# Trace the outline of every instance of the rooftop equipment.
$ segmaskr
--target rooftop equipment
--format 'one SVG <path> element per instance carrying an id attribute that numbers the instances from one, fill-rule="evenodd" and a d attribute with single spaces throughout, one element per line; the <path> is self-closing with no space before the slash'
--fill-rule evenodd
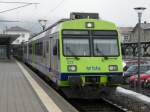
<path id="1" fill-rule="evenodd" d="M 92 19 L 99 19 L 99 14 L 97 13 L 81 13 L 77 12 L 73 12 L 71 13 L 70 14 L 70 19 L 83 19 L 87 18 Z"/>

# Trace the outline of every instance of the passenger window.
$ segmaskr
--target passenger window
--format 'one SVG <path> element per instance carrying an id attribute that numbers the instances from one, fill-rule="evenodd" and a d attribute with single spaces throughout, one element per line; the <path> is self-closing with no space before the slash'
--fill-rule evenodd
<path id="1" fill-rule="evenodd" d="M 46 41 L 46 48 L 47 54 L 49 51 L 49 43 L 50 42 Z"/>
<path id="2" fill-rule="evenodd" d="M 59 41 L 57 39 L 56 42 L 53 48 L 53 55 L 59 55 Z"/>
<path id="3" fill-rule="evenodd" d="M 54 40 L 53 43 L 54 41 L 53 48 L 53 55 L 57 55 L 57 40 L 55 38 Z"/>
<path id="4" fill-rule="evenodd" d="M 57 55 L 57 46 L 56 44 L 53 48 L 53 55 Z"/>

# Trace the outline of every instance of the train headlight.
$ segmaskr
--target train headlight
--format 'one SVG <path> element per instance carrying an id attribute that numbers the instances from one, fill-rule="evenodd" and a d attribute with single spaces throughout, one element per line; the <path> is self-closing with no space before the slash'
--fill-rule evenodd
<path id="1" fill-rule="evenodd" d="M 109 71 L 117 71 L 118 70 L 118 66 L 116 65 L 109 65 Z"/>
<path id="2" fill-rule="evenodd" d="M 86 28 L 94 28 L 94 23 L 92 22 L 86 22 Z"/>
<path id="3" fill-rule="evenodd" d="M 67 71 L 73 72 L 77 71 L 77 66 L 75 65 L 68 65 L 67 69 L 69 70 Z"/>

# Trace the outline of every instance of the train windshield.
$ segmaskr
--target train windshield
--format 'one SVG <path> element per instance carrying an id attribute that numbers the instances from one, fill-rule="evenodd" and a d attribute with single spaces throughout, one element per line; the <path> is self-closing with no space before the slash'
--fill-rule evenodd
<path id="1" fill-rule="evenodd" d="M 67 38 L 63 39 L 64 54 L 66 56 L 89 56 L 90 55 L 89 46 L 89 40 L 87 39 L 76 39 Z"/>
<path id="2" fill-rule="evenodd" d="M 62 36 L 63 34 L 63 50 L 64 56 L 118 56 L 119 54 L 118 36 L 118 35 L 117 31 L 105 31 L 101 30 L 96 31 L 76 30 L 64 30 Z"/>
<path id="3" fill-rule="evenodd" d="M 118 35 L 116 31 L 93 31 L 92 35 L 93 35 L 94 52 L 94 56 L 118 56 L 119 52 L 117 51 L 119 51 L 118 47 L 118 43 L 117 39 Z"/>
<path id="4" fill-rule="evenodd" d="M 97 56 L 113 56 L 116 55 L 114 56 L 118 55 L 118 49 L 117 40 L 115 39 L 94 39 L 94 55 Z"/>

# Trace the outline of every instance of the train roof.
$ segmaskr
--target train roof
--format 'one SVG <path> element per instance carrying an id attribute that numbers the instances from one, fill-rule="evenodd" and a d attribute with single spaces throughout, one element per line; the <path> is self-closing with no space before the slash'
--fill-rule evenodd
<path id="1" fill-rule="evenodd" d="M 85 19 L 66 19 L 62 19 L 53 24 L 44 30 L 36 34 L 29 39 L 29 41 L 32 41 L 38 39 L 35 37 L 40 36 L 38 38 L 44 37 L 42 36 L 44 35 L 48 32 L 45 32 L 53 28 L 55 29 L 57 29 L 53 27 L 55 27 L 61 23 L 65 22 L 66 24 L 65 25 L 71 24 L 69 23 L 73 21 L 77 21 L 81 20 L 79 21 L 83 23 L 84 22 L 86 22 L 84 21 L 88 19 L 83 18 Z M 93 22 L 100 21 L 104 24 L 103 25 L 107 26 L 104 28 L 108 27 L 107 28 L 109 27 L 105 24 L 108 24 L 112 26 L 112 28 L 116 28 L 116 25 L 113 23 L 109 21 L 102 20 L 96 19 L 89 19 L 89 22 L 91 22 L 95 21 Z M 96 25 L 100 26 L 102 24 L 100 23 Z M 62 26 L 65 27 L 67 26 Z"/>
<path id="2" fill-rule="evenodd" d="M 69 19 L 62 19 L 58 21 L 50 26 L 44 30 L 36 34 L 30 38 L 28 39 L 30 40 L 40 34 L 52 28 L 60 23 L 71 20 Z"/>

